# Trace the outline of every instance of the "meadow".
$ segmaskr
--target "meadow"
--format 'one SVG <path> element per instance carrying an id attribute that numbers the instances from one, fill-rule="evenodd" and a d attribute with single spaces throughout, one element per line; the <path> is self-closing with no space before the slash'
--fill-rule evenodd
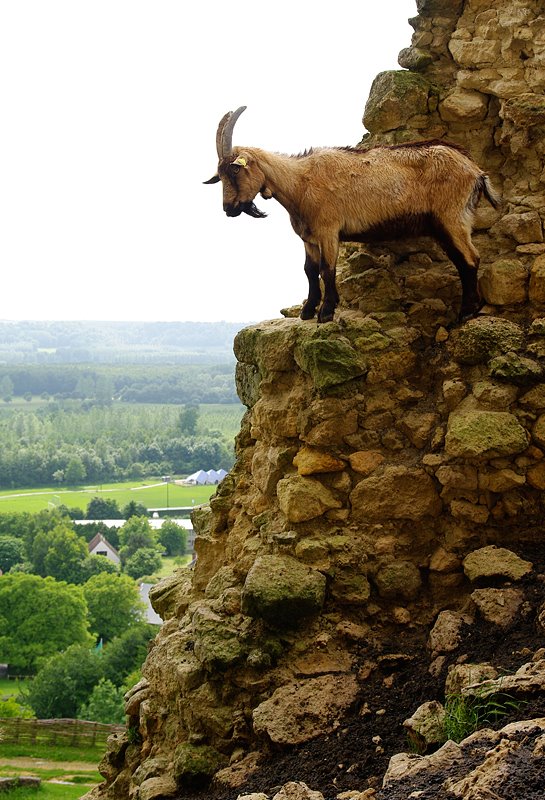
<path id="1" fill-rule="evenodd" d="M 145 480 L 89 486 L 65 490 L 58 487 L 48 487 L 21 489 L 0 492 L 0 512 L 26 512 L 33 513 L 63 504 L 69 508 L 80 508 L 83 514 L 92 497 L 100 497 L 116 500 L 120 508 L 132 501 L 142 503 L 147 509 L 160 508 L 192 507 L 207 502 L 217 486 L 180 486 L 176 484 L 164 482 L 159 478 L 151 478 Z"/>

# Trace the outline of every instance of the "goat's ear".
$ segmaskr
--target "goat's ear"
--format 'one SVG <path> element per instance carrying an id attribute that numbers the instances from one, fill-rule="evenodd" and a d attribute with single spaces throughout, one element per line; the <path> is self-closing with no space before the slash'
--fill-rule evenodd
<path id="1" fill-rule="evenodd" d="M 242 156 L 238 156 L 232 163 L 232 165 L 241 167 L 246 168 L 248 167 L 248 163 L 246 158 Z"/>
<path id="2" fill-rule="evenodd" d="M 217 174 L 216 174 L 211 178 L 203 182 L 205 184 L 214 184 L 220 181 L 219 175 Z"/>

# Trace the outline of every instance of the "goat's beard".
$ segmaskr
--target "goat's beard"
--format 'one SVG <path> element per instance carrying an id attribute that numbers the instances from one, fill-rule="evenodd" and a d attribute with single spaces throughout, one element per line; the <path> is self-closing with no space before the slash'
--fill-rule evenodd
<path id="1" fill-rule="evenodd" d="M 256 205 L 252 202 L 242 203 L 242 211 L 252 217 L 257 218 L 263 218 L 267 216 L 266 213 L 258 209 Z"/>

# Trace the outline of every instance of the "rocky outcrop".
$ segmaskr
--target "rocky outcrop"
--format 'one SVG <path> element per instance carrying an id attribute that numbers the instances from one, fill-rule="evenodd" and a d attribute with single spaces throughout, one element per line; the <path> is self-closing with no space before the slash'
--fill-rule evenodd
<path id="1" fill-rule="evenodd" d="M 397 674 L 414 658 L 427 654 L 422 681 L 437 679 L 464 661 L 463 641 L 469 626 L 498 632 L 499 640 L 524 621 L 543 639 L 545 596 L 530 593 L 526 581 L 538 571 L 528 551 L 541 541 L 545 482 L 545 245 L 542 234 L 545 211 L 545 18 L 540 0 L 418 0 L 412 45 L 400 54 L 402 70 L 383 73 L 374 82 L 363 119 L 369 132 L 361 146 L 443 136 L 467 148 L 488 172 L 504 198 L 500 210 L 480 205 L 474 239 L 482 257 L 480 285 L 487 304 L 481 317 L 455 327 L 460 291 L 457 273 L 438 246 L 426 239 L 344 247 L 337 280 L 341 302 L 334 322 L 318 326 L 291 316 L 250 326 L 235 338 L 238 392 L 247 409 L 237 441 L 237 463 L 207 508 L 195 513 L 197 562 L 190 579 L 180 571 L 153 590 L 152 599 L 165 621 L 144 666 L 145 682 L 128 697 L 129 734 L 112 742 L 102 765 L 105 783 L 92 794 L 96 798 L 184 797 L 215 775 L 214 791 L 236 795 L 246 779 L 283 749 L 337 735 L 369 714 L 387 713 L 385 708 L 370 708 L 369 676 L 382 675 L 375 687 L 395 687 Z M 509 752 L 542 759 L 543 719 L 526 727 L 493 732 L 419 757 L 397 757 L 387 775 L 383 798 L 398 798 L 424 767 L 437 771 L 454 752 L 460 769 L 448 785 L 449 797 L 492 796 L 495 779 L 486 778 L 480 795 L 468 791 L 478 784 L 485 767 Z M 332 762 L 330 778 L 370 797 L 365 779 L 349 766 Z M 374 754 L 385 754 L 379 733 L 368 744 Z"/>

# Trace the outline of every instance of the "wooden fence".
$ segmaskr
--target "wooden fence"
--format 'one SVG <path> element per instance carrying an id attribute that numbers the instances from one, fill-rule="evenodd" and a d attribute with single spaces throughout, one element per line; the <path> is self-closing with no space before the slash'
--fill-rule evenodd
<path id="1" fill-rule="evenodd" d="M 114 733 L 122 733 L 125 729 L 125 725 L 116 725 L 82 720 L 66 719 L 39 720 L 34 719 L 9 718 L 0 720 L 0 744 L 36 744 L 81 747 L 91 747 L 105 745 L 108 736 Z"/>

